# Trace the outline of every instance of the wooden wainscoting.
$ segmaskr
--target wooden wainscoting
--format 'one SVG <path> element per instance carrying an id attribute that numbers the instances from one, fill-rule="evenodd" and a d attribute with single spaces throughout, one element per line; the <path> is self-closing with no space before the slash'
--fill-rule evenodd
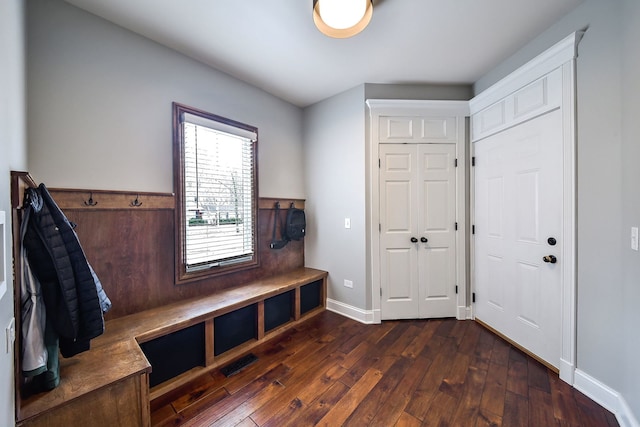
<path id="1" fill-rule="evenodd" d="M 304 241 L 293 241 L 279 251 L 270 249 L 276 202 L 280 202 L 280 224 L 284 221 L 287 209 L 292 202 L 299 208 L 304 208 L 304 200 L 265 198 L 259 200 L 258 221 L 258 246 L 260 265 L 256 268 L 182 285 L 174 285 L 175 220 L 174 215 L 175 198 L 173 194 L 81 189 L 59 189 L 53 188 L 49 191 L 69 220 L 77 224 L 76 231 L 89 261 L 96 272 L 113 304 L 111 311 L 106 316 L 107 320 L 116 318 L 178 301 L 212 293 L 260 278 L 287 272 L 304 266 Z"/>

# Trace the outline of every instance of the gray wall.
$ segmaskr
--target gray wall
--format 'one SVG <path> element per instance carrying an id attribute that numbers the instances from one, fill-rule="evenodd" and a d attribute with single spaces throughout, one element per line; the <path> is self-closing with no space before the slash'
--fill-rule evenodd
<path id="1" fill-rule="evenodd" d="M 610 1 L 586 0 L 584 3 L 476 83 L 475 89 L 478 93 L 575 30 L 589 27 L 580 45 L 577 63 L 577 111 L 578 119 L 577 168 L 578 309 L 577 318 L 577 367 L 606 385 L 620 392 L 634 411 L 636 418 L 640 418 L 640 393 L 637 380 L 640 376 L 637 358 L 640 348 L 637 330 L 640 319 L 636 305 L 639 297 L 640 253 L 630 250 L 630 226 L 640 226 L 640 173 L 636 163 L 640 157 L 638 146 L 638 115 L 640 111 L 640 88 L 638 83 L 640 55 L 638 44 L 640 37 L 640 9 L 637 0 Z"/>
<path id="2" fill-rule="evenodd" d="M 473 95 L 473 89 L 471 85 L 447 85 L 403 84 L 383 84 L 365 83 L 365 95 L 367 99 L 390 99 L 423 100 L 460 100 L 465 101 L 471 99 Z"/>
<path id="3" fill-rule="evenodd" d="M 640 299 L 640 253 L 629 250 L 629 231 L 631 226 L 640 227 L 640 168 L 637 164 L 640 160 L 640 121 L 638 117 L 640 113 L 640 49 L 638 45 L 640 38 L 640 3 L 636 0 L 623 0 L 622 51 L 622 167 L 622 215 L 621 219 L 622 229 L 622 291 L 623 299 L 621 309 L 624 317 L 618 326 L 622 331 L 621 349 L 624 383 L 620 390 L 634 412 L 636 418 L 640 420 L 640 386 L 638 382 L 640 375 L 640 364 L 637 359 L 640 352 L 640 334 L 637 329 L 640 324 L 640 311 L 637 306 Z"/>
<path id="4" fill-rule="evenodd" d="M 258 127 L 259 189 L 261 197 L 304 198 L 302 158 L 302 110 L 265 92 L 59 0 L 30 0 L 27 5 L 28 57 L 29 167 L 35 178 L 53 187 L 172 192 L 172 147 L 171 102 L 176 101 Z"/>
<path id="5" fill-rule="evenodd" d="M 0 251 L 4 256 L 0 263 L 4 265 L 7 277 L 7 291 L 0 301 L 0 426 L 14 426 L 14 397 L 13 352 L 5 353 L 5 330 L 14 315 L 13 302 L 11 225 L 10 185 L 9 174 L 11 170 L 26 170 L 25 110 L 24 87 L 24 27 L 23 23 L 24 7 L 24 0 L 2 0 L 0 4 L 0 50 L 3 60 L 0 70 L 0 154 L 0 211 L 5 211 L 7 218 L 6 241 L 0 243 L 4 247 Z"/>
<path id="6" fill-rule="evenodd" d="M 365 258 L 366 254 L 365 205 L 365 131 L 364 84 L 307 108 L 304 112 L 304 133 L 305 177 L 308 200 L 306 205 L 309 227 L 305 241 L 305 262 L 306 266 L 329 270 L 328 297 L 361 309 L 366 308 L 366 271 Z M 351 218 L 351 229 L 344 229 L 344 218 Z M 344 279 L 353 281 L 353 289 L 343 287 Z"/>

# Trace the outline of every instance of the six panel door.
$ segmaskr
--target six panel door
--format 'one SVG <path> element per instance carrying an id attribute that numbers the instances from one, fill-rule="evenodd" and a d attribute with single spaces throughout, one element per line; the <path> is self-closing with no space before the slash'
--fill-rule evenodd
<path id="1" fill-rule="evenodd" d="M 455 209 L 456 205 L 455 144 L 380 144 L 380 192 L 381 246 L 380 261 L 382 294 L 381 303 L 381 319 L 452 317 L 456 315 L 455 274 Z"/>
<path id="2" fill-rule="evenodd" d="M 563 200 L 561 111 L 556 110 L 491 136 L 475 143 L 476 164 L 475 169 L 475 268 L 476 318 L 485 323 L 556 368 L 559 366 L 561 336 L 560 300 L 561 296 L 561 271 Z"/>

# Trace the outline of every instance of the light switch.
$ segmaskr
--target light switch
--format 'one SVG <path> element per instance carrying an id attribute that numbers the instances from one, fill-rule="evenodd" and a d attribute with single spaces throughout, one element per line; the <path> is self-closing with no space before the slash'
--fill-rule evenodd
<path id="1" fill-rule="evenodd" d="M 631 227 L 631 249 L 637 251 L 639 250 L 639 241 L 638 227 Z"/>

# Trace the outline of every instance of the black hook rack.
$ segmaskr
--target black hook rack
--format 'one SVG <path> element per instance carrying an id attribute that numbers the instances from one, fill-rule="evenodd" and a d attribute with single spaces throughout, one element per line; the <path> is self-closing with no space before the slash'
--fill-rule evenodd
<path id="1" fill-rule="evenodd" d="M 130 204 L 131 207 L 138 207 L 142 206 L 143 203 L 139 201 L 139 194 L 138 194 L 135 199 Z"/>
<path id="2" fill-rule="evenodd" d="M 94 202 L 92 195 L 92 193 L 90 193 L 90 196 L 88 200 L 84 201 L 84 205 L 89 206 L 95 206 L 99 203 L 95 201 Z"/>

